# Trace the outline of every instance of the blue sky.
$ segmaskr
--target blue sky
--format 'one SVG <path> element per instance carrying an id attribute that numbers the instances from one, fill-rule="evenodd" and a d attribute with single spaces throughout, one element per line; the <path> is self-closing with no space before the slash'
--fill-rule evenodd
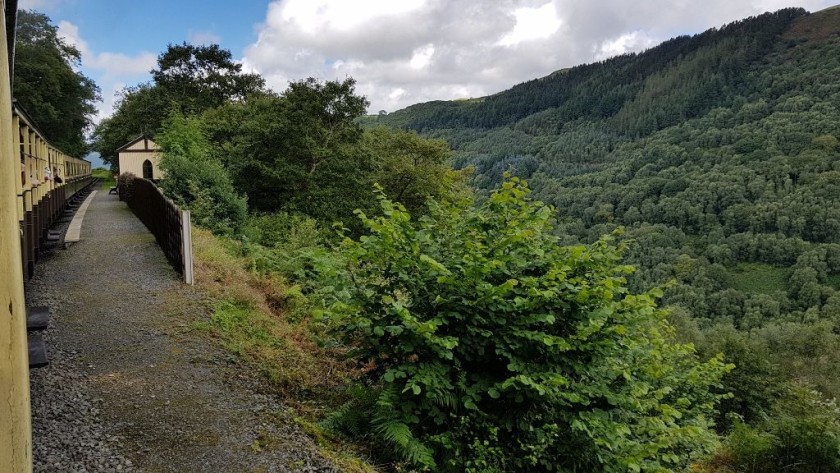
<path id="1" fill-rule="evenodd" d="M 789 6 L 800 6 L 814 12 L 839 0 L 385 0 L 131 0 L 20 0 L 20 7 L 45 12 L 59 28 L 59 33 L 82 50 L 82 71 L 100 85 L 103 98 L 97 120 L 112 114 L 115 92 L 150 79 L 148 72 L 168 43 L 187 41 L 197 44 L 217 43 L 230 50 L 248 71 L 261 73 L 274 90 L 284 91 L 289 81 L 315 77 L 322 80 L 356 78 L 357 91 L 370 99 L 370 111 L 394 111 L 416 102 L 484 96 L 563 68 L 649 47 L 678 34 L 691 34 L 735 20 Z"/>
<path id="2" fill-rule="evenodd" d="M 41 2 L 46 6 L 43 10 L 57 22 L 63 20 L 68 21 L 78 26 L 85 40 L 93 47 L 101 51 L 111 48 L 130 55 L 151 51 L 161 52 L 168 43 L 185 41 L 196 38 L 212 38 L 230 50 L 241 54 L 245 46 L 256 40 L 256 25 L 264 20 L 268 2 L 252 1 L 227 2 L 164 0 L 129 1 L 121 0 L 66 0 L 57 2 Z"/>
<path id="3" fill-rule="evenodd" d="M 217 43 L 233 52 L 235 57 L 241 58 L 245 47 L 257 41 L 257 25 L 265 19 L 268 1 L 219 2 L 147 0 L 143 2 L 117 0 L 20 0 L 20 7 L 38 10 L 48 15 L 59 28 L 60 33 L 71 42 L 76 44 L 83 53 L 81 72 L 95 80 L 101 89 L 103 98 L 97 120 L 107 116 L 111 113 L 115 99 L 115 94 L 127 86 L 132 86 L 150 79 L 148 72 L 155 66 L 155 58 L 171 43 L 189 42 L 202 44 Z"/>

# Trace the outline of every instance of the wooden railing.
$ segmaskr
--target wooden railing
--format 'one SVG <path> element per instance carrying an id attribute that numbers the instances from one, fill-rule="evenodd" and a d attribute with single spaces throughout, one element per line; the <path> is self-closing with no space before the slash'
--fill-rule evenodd
<path id="1" fill-rule="evenodd" d="M 12 112 L 12 136 L 14 149 L 18 151 L 20 162 L 19 178 L 14 181 L 17 192 L 17 214 L 21 229 L 22 270 L 26 279 L 31 278 L 47 238 L 49 229 L 61 215 L 67 205 L 79 192 L 92 184 L 91 163 L 83 159 L 69 156 L 49 144 L 22 109 L 14 104 Z"/>
<path id="2" fill-rule="evenodd" d="M 119 180 L 119 191 L 120 199 L 125 201 L 137 217 L 141 220 L 154 236 L 170 263 L 177 272 L 182 275 L 187 284 L 193 284 L 193 271 L 190 212 L 179 209 L 177 205 L 164 195 L 162 191 L 150 180 L 136 177 L 132 175 L 122 175 Z"/>

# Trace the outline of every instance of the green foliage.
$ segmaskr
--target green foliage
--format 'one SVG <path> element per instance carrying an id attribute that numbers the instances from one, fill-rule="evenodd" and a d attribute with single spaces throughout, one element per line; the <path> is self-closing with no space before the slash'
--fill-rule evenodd
<path id="1" fill-rule="evenodd" d="M 268 248 L 281 247 L 288 248 L 288 253 L 292 254 L 306 246 L 316 245 L 324 243 L 327 235 L 317 221 L 304 215 L 279 212 L 279 213 L 250 215 L 240 233 L 250 240 Z"/>
<path id="2" fill-rule="evenodd" d="M 168 45 L 167 50 L 158 57 L 158 68 L 152 71 L 154 81 L 123 89 L 112 116 L 99 123 L 93 134 L 94 147 L 106 162 L 116 163 L 118 148 L 140 135 L 157 135 L 173 106 L 185 115 L 196 114 L 232 101 L 240 101 L 252 96 L 270 95 L 261 76 L 242 72 L 242 65 L 234 62 L 231 53 L 217 45 L 197 46 L 184 43 L 180 45 Z"/>
<path id="3" fill-rule="evenodd" d="M 774 365 L 770 349 L 760 337 L 736 330 L 733 326 L 719 325 L 705 331 L 703 340 L 698 343 L 698 350 L 702 356 L 709 357 L 719 353 L 725 353 L 727 357 L 735 363 L 736 369 L 725 374 L 722 379 L 722 392 L 733 394 L 721 400 L 716 421 L 718 429 L 723 432 L 732 425 L 733 418 L 752 423 L 765 419 L 770 413 L 782 390 L 780 386 L 782 378 L 779 373 L 779 368 Z"/>
<path id="4" fill-rule="evenodd" d="M 410 213 L 417 214 L 425 210 L 426 199 L 430 197 L 440 199 L 448 196 L 455 186 L 460 183 L 460 175 L 452 170 L 449 164 L 451 152 L 448 144 L 442 140 L 430 140 L 411 132 L 397 131 L 380 127 L 366 130 L 358 147 L 358 153 L 374 163 L 374 169 L 369 179 L 382 187 L 388 198 L 405 206 Z"/>
<path id="5" fill-rule="evenodd" d="M 415 134 L 384 129 L 363 130 L 353 121 L 365 110 L 366 100 L 355 94 L 353 80 L 321 83 L 310 79 L 292 84 L 280 97 L 257 97 L 211 110 L 201 116 L 212 144 L 220 150 L 236 186 L 248 195 L 250 208 L 265 215 L 279 211 L 294 214 L 304 214 L 326 223 L 337 221 L 359 232 L 358 222 L 353 216 L 353 210 L 375 211 L 374 184 L 380 183 L 386 194 L 417 212 L 422 209 L 427 196 L 442 198 L 455 190 L 464 188 L 462 173 L 456 173 L 448 166 L 449 148 L 444 142 L 423 138 Z"/>
<path id="6" fill-rule="evenodd" d="M 329 251 L 327 245 L 336 238 L 335 232 L 325 230 L 318 221 L 305 215 L 282 212 L 272 214 L 250 215 L 240 230 L 240 237 L 243 241 L 243 254 L 250 260 L 249 268 L 259 274 L 273 274 L 294 280 L 308 293 L 318 292 L 323 289 L 318 285 L 316 276 L 317 268 L 330 268 L 340 265 L 343 256 Z"/>
<path id="7" fill-rule="evenodd" d="M 352 148 L 360 139 L 362 131 L 352 120 L 364 113 L 367 101 L 353 92 L 355 82 L 351 79 L 321 83 L 313 79 L 292 83 L 280 97 L 266 96 L 224 106 L 205 115 L 205 122 L 211 141 L 225 152 L 225 163 L 230 170 L 236 186 L 248 195 L 252 209 L 263 212 L 272 212 L 282 209 L 296 211 L 329 221 L 348 217 L 366 196 L 370 200 L 370 187 L 364 184 L 371 165 L 353 155 Z"/>
<path id="8" fill-rule="evenodd" d="M 369 233 L 356 242 L 348 240 L 342 249 L 350 259 L 339 277 L 339 300 L 327 314 L 331 324 L 361 360 L 373 364 L 365 379 L 379 394 L 371 424 L 376 435 L 418 468 L 437 471 L 670 471 L 707 452 L 715 445 L 711 416 L 718 396 L 709 391 L 728 369 L 717 357 L 700 364 L 689 347 L 670 340 L 671 329 L 654 303 L 659 291 L 634 295 L 626 289 L 624 277 L 632 268 L 619 265 L 621 250 L 602 239 L 591 245 L 561 246 L 552 234 L 551 207 L 527 200 L 528 187 L 513 177 L 476 209 L 471 202 L 429 204 L 429 213 L 414 224 L 403 206 L 381 196 L 383 217 L 372 218 L 359 213 Z"/>
<path id="9" fill-rule="evenodd" d="M 782 268 L 760 263 L 739 263 L 730 269 L 730 286 L 740 291 L 749 293 L 772 294 L 781 291 L 785 291 L 790 272 L 787 268 Z"/>
<path id="10" fill-rule="evenodd" d="M 218 107 L 229 101 L 240 101 L 252 95 L 266 93 L 264 79 L 258 74 L 242 72 L 242 64 L 235 62 L 230 51 L 220 48 L 218 44 L 204 45 L 192 45 L 185 42 L 179 45 L 168 44 L 167 50 L 158 56 L 158 68 L 151 71 L 155 85 L 163 90 L 168 97 L 180 107 L 181 112 L 187 115 Z"/>
<path id="11" fill-rule="evenodd" d="M 174 110 L 164 124 L 164 131 L 157 138 L 162 150 L 161 167 L 167 177 L 160 182 L 164 192 L 178 203 L 191 209 L 194 223 L 224 234 L 237 229 L 245 219 L 247 210 L 246 199 L 238 194 L 231 183 L 229 175 L 219 160 L 214 157 L 213 152 L 196 119 L 186 118 Z"/>
<path id="12" fill-rule="evenodd" d="M 23 107 L 43 134 L 55 147 L 72 156 L 83 156 L 88 150 L 84 135 L 92 124 L 92 118 L 96 111 L 95 104 L 100 98 L 100 90 L 93 80 L 76 71 L 81 59 L 80 51 L 58 36 L 58 30 L 46 15 L 30 10 L 19 10 L 17 16 L 16 40 L 14 62 L 13 96 Z"/>
<path id="13" fill-rule="evenodd" d="M 115 173 L 108 169 L 99 167 L 92 169 L 92 176 L 100 180 L 100 188 L 107 190 L 112 187 L 116 186 Z"/>
<path id="14" fill-rule="evenodd" d="M 113 166 L 118 164 L 118 158 L 116 150 L 140 135 L 154 135 L 158 133 L 163 122 L 174 105 L 161 89 L 151 84 L 142 84 L 137 86 L 123 89 L 115 104 L 114 113 L 109 117 L 102 120 L 93 131 L 93 148 L 100 152 L 102 159 Z"/>
<path id="15" fill-rule="evenodd" d="M 840 468 L 840 460 L 837 455 L 840 450 L 840 423 L 837 418 L 837 407 L 835 403 L 821 400 L 818 393 L 801 389 L 797 389 L 787 394 L 772 417 L 754 427 L 738 423 L 725 442 L 724 448 L 732 458 L 733 465 L 741 472 L 748 473 L 783 472 L 806 473 L 816 473 L 836 471 Z"/>

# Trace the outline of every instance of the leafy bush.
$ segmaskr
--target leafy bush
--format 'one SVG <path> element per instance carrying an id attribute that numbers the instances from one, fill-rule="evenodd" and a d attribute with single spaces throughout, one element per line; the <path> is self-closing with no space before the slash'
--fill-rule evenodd
<path id="1" fill-rule="evenodd" d="M 277 247 L 283 247 L 293 251 L 324 242 L 327 236 L 325 231 L 320 226 L 318 221 L 306 215 L 286 212 L 275 212 L 277 213 L 249 215 L 241 230 L 242 234 L 250 240 L 268 248 Z"/>
<path id="2" fill-rule="evenodd" d="M 316 294 L 332 292 L 332 287 L 322 287 L 319 275 L 323 273 L 334 272 L 333 268 L 341 266 L 343 261 L 342 255 L 332 251 L 328 243 L 340 234 L 326 231 L 318 221 L 306 215 L 287 212 L 278 212 L 271 214 L 251 215 L 241 229 L 242 254 L 249 262 L 249 269 L 257 273 L 278 275 L 285 279 L 293 280 L 304 293 L 315 296 L 312 302 L 320 302 L 324 298 Z"/>
<path id="3" fill-rule="evenodd" d="M 134 182 L 137 177 L 133 173 L 127 172 L 119 175 L 117 179 L 119 197 L 121 201 L 130 201 L 134 191 L 135 184 Z"/>
<path id="4" fill-rule="evenodd" d="M 369 416 L 370 431 L 420 470 L 489 472 L 496 471 L 672 471 L 714 448 L 716 440 L 711 420 L 718 397 L 710 391 L 728 369 L 717 356 L 706 363 L 698 362 L 691 347 L 672 342 L 672 330 L 653 302 L 662 292 L 629 294 L 624 276 L 633 269 L 619 264 L 622 248 L 612 246 L 606 237 L 591 245 L 561 246 L 552 232 L 551 207 L 529 201 L 527 185 L 513 177 L 476 209 L 469 200 L 454 204 L 429 202 L 429 213 L 415 224 L 402 206 L 380 196 L 383 216 L 371 218 L 359 213 L 370 234 L 343 245 L 349 261 L 335 282 L 338 300 L 326 314 L 328 321 L 367 367 L 363 382 L 378 395 Z"/>
<path id="5" fill-rule="evenodd" d="M 702 357 L 722 352 L 735 363 L 736 367 L 722 378 L 723 391 L 733 395 L 721 401 L 716 424 L 719 432 L 724 433 L 732 426 L 732 419 L 738 419 L 751 425 L 766 417 L 782 391 L 783 380 L 778 373 L 779 369 L 772 361 L 772 355 L 765 342 L 757 333 L 750 334 L 739 331 L 730 325 L 718 325 L 706 329 L 704 340 L 698 344 L 698 351 Z"/>
<path id="6" fill-rule="evenodd" d="M 156 138 L 163 151 L 161 166 L 166 176 L 161 182 L 161 188 L 180 205 L 185 206 L 191 210 L 193 221 L 197 224 L 219 233 L 228 233 L 238 228 L 245 219 L 247 212 L 246 199 L 237 193 L 226 170 L 220 161 L 213 156 L 212 148 L 204 135 L 197 118 L 184 118 L 179 112 L 172 112 L 164 124 L 164 131 Z"/>
<path id="7" fill-rule="evenodd" d="M 745 473 L 787 472 L 800 473 L 813 473 L 832 472 L 840 470 L 840 418 L 837 405 L 833 402 L 825 402 L 818 393 L 801 388 L 793 388 L 777 405 L 773 415 L 754 427 L 743 424 L 737 424 L 725 442 L 724 451 L 737 471 Z"/>

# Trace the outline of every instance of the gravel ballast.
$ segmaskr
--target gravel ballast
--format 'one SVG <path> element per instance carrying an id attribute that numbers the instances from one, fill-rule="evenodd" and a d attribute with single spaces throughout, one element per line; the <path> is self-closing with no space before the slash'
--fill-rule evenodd
<path id="1" fill-rule="evenodd" d="M 92 202 L 83 223 L 81 241 L 66 249 L 56 249 L 37 264 L 36 275 L 27 285 L 27 304 L 51 307 L 50 327 L 45 333 L 51 364 L 31 372 L 33 419 L 33 448 L 36 472 L 332 472 L 339 471 L 318 453 L 313 443 L 292 420 L 292 415 L 277 399 L 260 393 L 259 382 L 212 341 L 206 331 L 194 329 L 195 323 L 209 319 L 203 293 L 180 282 L 151 235 L 116 196 L 99 191 Z"/>

